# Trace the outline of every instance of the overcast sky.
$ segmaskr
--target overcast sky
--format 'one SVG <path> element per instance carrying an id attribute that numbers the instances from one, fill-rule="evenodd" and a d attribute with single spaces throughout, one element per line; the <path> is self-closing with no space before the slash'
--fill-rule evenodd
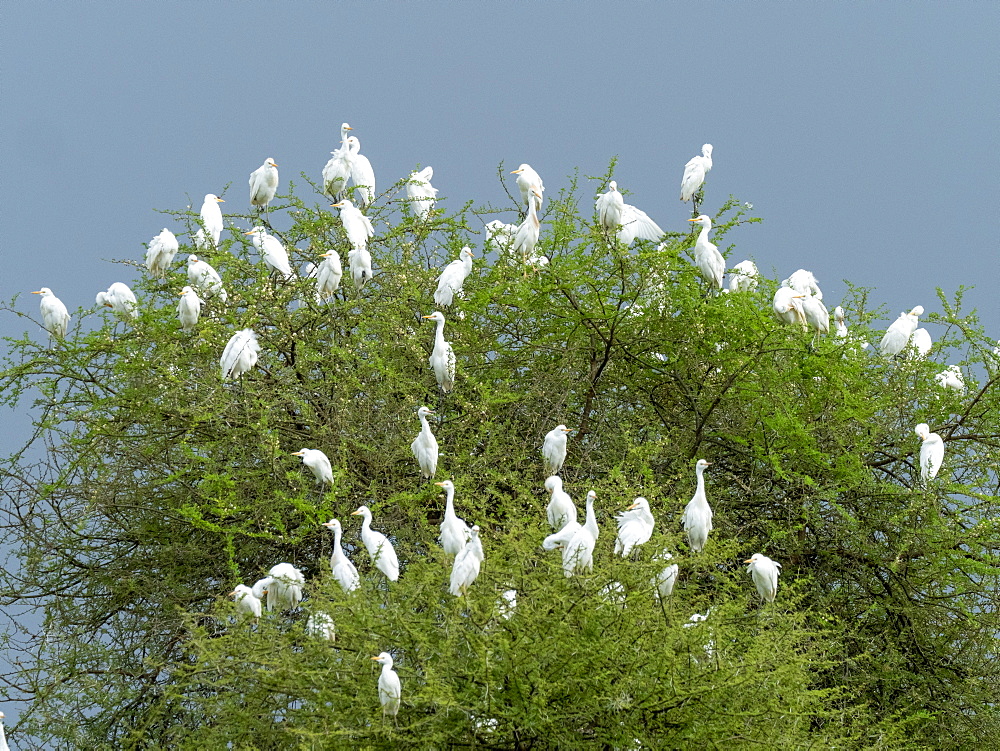
<path id="1" fill-rule="evenodd" d="M 247 211 L 247 175 L 269 156 L 279 162 L 283 188 L 303 171 L 315 180 L 338 142 L 340 122 L 350 122 L 383 187 L 423 164 L 435 167 L 434 184 L 456 209 L 466 200 L 501 202 L 496 165 L 532 164 L 553 196 L 577 166 L 584 175 L 600 174 L 617 154 L 619 185 L 666 230 L 685 230 L 690 209 L 677 200 L 683 164 L 707 141 L 716 147 L 705 209 L 712 214 L 730 193 L 752 204 L 765 223 L 734 230 L 735 261 L 752 256 L 765 274 L 783 278 L 801 266 L 816 273 L 832 310 L 845 290 L 841 280 L 876 289 L 871 303 L 887 305 L 889 318 L 918 304 L 940 313 L 934 289 L 978 285 L 965 299 L 1000 338 L 1000 301 L 994 291 L 1000 257 L 997 41 L 1000 37 L 1000 4 L 955 2 L 747 3 L 299 3 L 171 2 L 4 3 L 0 11 L 5 40 L 0 50 L 2 181 L 2 298 L 48 286 L 71 308 L 93 305 L 96 292 L 135 273 L 100 259 L 142 259 L 146 243 L 164 226 L 181 227 L 155 209 L 179 209 L 231 183 L 225 208 Z M 23 334 L 24 320 L 0 316 L 0 335 Z M 38 297 L 24 294 L 17 307 L 37 314 Z M 1 449 L 12 451 L 9 427 Z"/>

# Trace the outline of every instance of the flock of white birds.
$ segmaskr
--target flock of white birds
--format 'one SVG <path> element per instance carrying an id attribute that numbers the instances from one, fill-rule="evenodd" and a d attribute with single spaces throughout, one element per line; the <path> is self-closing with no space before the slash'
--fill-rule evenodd
<path id="1" fill-rule="evenodd" d="M 374 171 L 347 122 L 341 127 L 341 142 L 322 171 L 323 189 L 334 201 L 350 244 L 349 272 L 359 291 L 373 276 L 372 257 L 366 245 L 375 231 L 364 211 L 376 197 Z M 553 531 L 541 544 L 545 550 L 560 550 L 565 577 L 591 571 L 599 531 L 594 510 L 596 491 L 587 493 L 584 524 L 559 475 L 566 457 L 569 428 L 560 424 L 545 436 L 542 453 L 549 502 L 545 513 Z M 543 267 L 549 259 L 537 251 L 541 228 L 539 217 L 545 190 L 541 177 L 526 163 L 514 171 L 526 218 L 518 226 L 497 221 L 487 223 L 487 248 L 507 252 L 512 261 Z M 439 542 L 453 561 L 448 591 L 462 597 L 477 579 L 485 556 L 479 528 L 457 517 L 454 503 L 455 487 L 451 480 L 436 483 L 447 495 Z M 829 333 L 831 319 L 815 276 L 802 268 L 783 281 L 772 299 L 776 321 L 814 332 L 814 338 Z M 258 619 L 263 610 L 294 610 L 301 602 L 306 579 L 295 565 L 280 562 L 251 587 L 239 584 L 231 593 L 239 613 Z M 711 295 L 755 290 L 759 271 L 751 260 L 742 261 L 730 271 L 729 288 L 724 288 L 726 260 L 709 238 L 713 221 L 705 214 L 688 220 L 700 227 L 692 254 Z M 613 180 L 605 193 L 596 196 L 596 212 L 600 224 L 626 246 L 637 240 L 658 242 L 665 233 L 645 212 L 626 203 Z M 219 272 L 192 253 L 186 263 L 187 283 L 180 292 L 176 315 L 184 332 L 196 330 L 204 297 L 225 303 L 228 297 Z M 932 346 L 927 330 L 917 327 L 923 307 L 917 306 L 891 324 L 878 346 L 881 355 L 925 357 Z M 702 552 L 712 529 L 713 513 L 706 496 L 704 472 L 711 464 L 702 458 L 695 463 L 696 490 L 681 520 L 691 552 Z M 655 522 L 647 499 L 640 497 L 618 515 L 615 554 L 626 557 L 651 538 Z M 390 538 L 372 528 L 372 511 L 365 505 L 352 512 L 363 519 L 359 535 L 376 569 L 393 583 L 400 575 L 399 561 Z M 256 333 L 250 328 L 235 332 L 220 355 L 222 379 L 238 379 L 256 365 L 261 349 Z M 449 393 L 455 385 L 456 355 L 444 337 L 445 315 L 437 311 L 423 317 L 437 324 L 430 364 L 441 392 Z M 295 277 L 285 246 L 261 224 L 245 232 L 271 272 L 287 280 Z M 433 296 L 436 306 L 450 307 L 472 270 L 474 253 L 468 246 L 440 274 Z M 216 250 L 223 230 L 222 197 L 207 193 L 200 211 L 200 227 L 191 239 L 195 250 Z M 434 412 L 422 406 L 416 411 L 422 428 L 410 446 L 424 479 L 436 476 L 439 448 L 428 418 Z M 180 246 L 176 236 L 166 227 L 149 242 L 145 262 L 151 277 L 166 279 Z M 437 197 L 431 166 L 411 174 L 405 187 L 409 205 L 419 218 L 429 217 Z M 279 187 L 278 164 L 270 157 L 249 176 L 250 204 L 266 212 Z M 305 273 L 315 279 L 317 300 L 325 303 L 339 288 L 343 273 L 340 255 L 332 249 Z M 762 602 L 773 602 L 777 593 L 780 564 L 759 552 L 744 562 Z M 342 548 L 342 524 L 333 518 L 323 525 L 335 534 L 331 566 L 334 578 L 347 593 L 360 588 L 359 573 Z M 38 290 L 43 328 L 55 339 L 66 338 L 71 317 L 66 307 L 48 287 Z M 923 422 L 914 428 L 922 443 L 919 454 L 921 481 L 926 484 L 940 469 L 944 454 L 944 441 Z M 680 198 L 698 205 L 699 190 L 712 166 L 712 145 L 708 144 L 684 166 Z M 377 688 L 384 713 L 395 717 L 400 705 L 401 684 L 388 652 L 371 658 L 383 665 Z M 138 301 L 129 286 L 118 281 L 97 295 L 96 302 L 126 319 L 138 319 Z M 330 459 L 319 449 L 304 448 L 295 453 L 323 487 L 333 485 L 334 477 Z M 670 597 L 678 576 L 678 565 L 666 551 L 656 557 L 666 565 L 652 583 L 658 597 Z M 336 635 L 332 617 L 315 611 L 306 624 L 308 633 L 333 641 Z M 962 370 L 954 365 L 936 377 L 942 387 L 964 390 Z M 837 337 L 849 337 L 843 309 L 837 306 L 833 315 Z M 507 617 L 516 605 L 516 591 L 503 592 L 502 608 Z M 360 208 L 347 197 L 349 182 Z"/>

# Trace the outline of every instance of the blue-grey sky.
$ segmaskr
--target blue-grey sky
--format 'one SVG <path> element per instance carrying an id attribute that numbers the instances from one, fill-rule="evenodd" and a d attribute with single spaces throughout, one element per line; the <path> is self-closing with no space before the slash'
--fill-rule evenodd
<path id="1" fill-rule="evenodd" d="M 617 154 L 619 183 L 666 230 L 686 229 L 690 209 L 677 199 L 683 165 L 707 141 L 716 147 L 705 209 L 711 214 L 730 193 L 752 204 L 765 223 L 741 228 L 726 237 L 738 245 L 731 263 L 752 256 L 764 273 L 784 277 L 801 266 L 817 274 L 832 310 L 844 291 L 843 279 L 876 289 L 871 302 L 888 305 L 890 319 L 915 305 L 940 312 L 934 289 L 978 285 L 966 298 L 1000 338 L 1000 303 L 991 284 L 1000 263 L 997 40 L 1000 36 L 1000 10 L 994 2 L 606 3 L 306 3 L 167 2 L 5 3 L 0 10 L 5 39 L 0 51 L 3 273 L 0 297 L 48 286 L 73 310 L 114 281 L 131 281 L 131 270 L 100 259 L 144 257 L 145 243 L 163 228 L 182 229 L 154 209 L 178 209 L 232 182 L 225 209 L 247 211 L 247 175 L 269 156 L 278 161 L 283 185 L 303 171 L 315 180 L 339 139 L 339 123 L 351 122 L 384 187 L 421 164 L 435 167 L 434 183 L 455 209 L 466 200 L 502 202 L 495 167 L 527 162 L 540 172 L 551 196 L 577 166 L 583 174 L 600 174 Z M 0 317 L 0 334 L 21 334 L 24 320 Z M 38 297 L 23 295 L 19 307 L 37 314 Z"/>

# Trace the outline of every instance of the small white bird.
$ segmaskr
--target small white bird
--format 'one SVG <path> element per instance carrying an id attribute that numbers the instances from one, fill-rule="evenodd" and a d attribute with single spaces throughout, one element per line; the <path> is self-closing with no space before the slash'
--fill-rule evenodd
<path id="1" fill-rule="evenodd" d="M 214 194 L 209 193 L 205 195 L 203 204 L 200 213 L 202 227 L 196 232 L 194 239 L 194 246 L 208 250 L 217 247 L 224 227 L 222 211 L 218 204 L 225 201 Z"/>
<path id="2" fill-rule="evenodd" d="M 807 295 L 802 298 L 802 310 L 807 326 L 814 331 L 814 338 L 829 332 L 830 318 L 829 312 L 819 297 L 814 295 Z"/>
<path id="3" fill-rule="evenodd" d="M 713 513 L 707 500 L 703 472 L 711 463 L 703 459 L 699 459 L 696 463 L 696 471 L 697 487 L 694 495 L 685 508 L 682 519 L 683 525 L 691 550 L 696 553 L 702 551 L 713 528 L 712 521 Z"/>
<path id="4" fill-rule="evenodd" d="M 355 195 L 359 200 L 360 205 L 365 208 L 370 205 L 375 195 L 375 177 L 373 168 L 368 158 L 360 153 L 360 141 L 356 136 L 351 136 L 346 140 L 350 155 L 351 171 L 351 180 L 356 188 Z"/>
<path id="5" fill-rule="evenodd" d="M 515 229 L 512 253 L 520 252 L 524 263 L 531 263 L 535 255 L 535 251 L 540 235 L 540 224 L 537 214 L 537 208 L 534 202 L 530 202 L 525 220 Z M 536 191 L 532 194 L 537 196 L 540 202 L 541 193 Z"/>
<path id="6" fill-rule="evenodd" d="M 654 578 L 653 582 L 657 598 L 667 599 L 671 596 L 678 577 L 679 567 L 677 563 L 669 563 L 673 557 L 669 552 L 664 552 L 654 557 L 654 560 L 666 562 L 666 564 L 662 571 Z"/>
<path id="7" fill-rule="evenodd" d="M 439 310 L 421 318 L 436 322 L 435 341 L 429 361 L 438 385 L 444 393 L 450 392 L 454 385 L 456 370 L 456 357 L 451 344 L 444 339 L 443 333 L 445 322 L 445 316 Z"/>
<path id="8" fill-rule="evenodd" d="M 617 516 L 618 530 L 614 553 L 623 557 L 628 557 L 636 546 L 643 544 L 650 539 L 655 523 L 646 498 L 638 497 L 628 509 Z"/>
<path id="9" fill-rule="evenodd" d="M 455 486 L 451 480 L 435 483 L 446 491 L 446 507 L 443 520 L 440 526 L 441 532 L 438 539 L 446 554 L 456 556 L 464 547 L 469 537 L 470 529 L 465 521 L 458 517 L 454 508 Z"/>
<path id="10" fill-rule="evenodd" d="M 923 307 L 918 305 L 908 313 L 902 313 L 888 328 L 879 345 L 879 350 L 884 357 L 893 357 L 900 354 L 906 347 L 918 325 L 918 317 L 924 313 Z"/>
<path id="11" fill-rule="evenodd" d="M 438 443 L 432 432 L 427 416 L 435 413 L 424 405 L 417 410 L 417 415 L 421 423 L 421 430 L 411 444 L 411 450 L 420 467 L 422 476 L 426 479 L 432 478 L 436 472 L 439 454 Z"/>
<path id="12" fill-rule="evenodd" d="M 254 367 L 257 362 L 260 349 L 256 333 L 251 329 L 244 329 L 234 334 L 227 344 L 220 359 L 223 380 L 230 379 L 236 379 Z"/>
<path id="13" fill-rule="evenodd" d="M 228 596 L 235 598 L 236 609 L 238 614 L 242 616 L 248 616 L 258 619 L 261 617 L 262 609 L 262 604 L 260 598 L 254 595 L 252 589 L 240 583 Z"/>
<path id="14" fill-rule="evenodd" d="M 309 469 L 316 479 L 317 484 L 321 484 L 333 485 L 333 475 L 331 462 L 327 456 L 323 451 L 314 449 L 303 448 L 298 451 L 290 455 L 302 457 L 302 463 Z"/>
<path id="15" fill-rule="evenodd" d="M 358 249 L 365 249 L 369 238 L 374 236 L 374 230 L 371 222 L 348 198 L 330 206 L 340 209 L 340 216 L 344 229 L 353 248 Z"/>
<path id="16" fill-rule="evenodd" d="M 331 153 L 331 158 L 325 166 L 322 172 L 322 178 L 325 193 L 335 200 L 340 200 L 351 175 L 351 160 L 350 149 L 347 143 L 348 133 L 352 129 L 346 122 L 341 125 L 341 146 Z"/>
<path id="17" fill-rule="evenodd" d="M 722 289 L 725 270 L 725 260 L 715 244 L 711 243 L 707 238 L 712 227 L 711 218 L 703 214 L 695 218 L 687 220 L 701 226 L 694 248 L 695 264 L 703 277 L 709 284 L 710 291 L 716 293 Z"/>
<path id="18" fill-rule="evenodd" d="M 446 307 L 451 305 L 455 294 L 462 290 L 464 282 L 472 270 L 473 253 L 469 246 L 464 246 L 460 252 L 459 259 L 449 263 L 439 276 L 437 288 L 434 295 L 436 305 Z"/>
<path id="19" fill-rule="evenodd" d="M 546 511 L 548 522 L 553 529 L 558 531 L 563 529 L 569 523 L 577 524 L 577 510 L 569 494 L 564 491 L 562 479 L 557 476 L 550 476 L 545 480 L 544 487 L 550 494 L 550 498 Z"/>
<path id="20" fill-rule="evenodd" d="M 333 531 L 334 537 L 334 546 L 330 561 L 332 574 L 343 590 L 349 593 L 360 587 L 360 578 L 356 568 L 343 551 L 342 544 L 342 528 L 339 521 L 335 518 L 321 525 Z"/>
<path id="21" fill-rule="evenodd" d="M 177 310 L 178 318 L 181 324 L 182 331 L 189 333 L 194 330 L 198 322 L 200 316 L 202 301 L 195 291 L 192 286 L 184 286 L 180 294 L 180 299 L 178 303 Z"/>
<path id="22" fill-rule="evenodd" d="M 922 359 L 928 355 L 934 345 L 932 339 L 926 328 L 921 327 L 915 329 L 909 340 L 908 349 L 908 354 L 912 357 Z"/>
<path id="23" fill-rule="evenodd" d="M 365 246 L 361 248 L 352 248 L 348 253 L 348 260 L 350 272 L 356 289 L 360 290 L 373 277 L 372 258 L 371 254 Z"/>
<path id="24" fill-rule="evenodd" d="M 562 558 L 564 575 L 568 578 L 577 573 L 590 573 L 593 569 L 593 554 L 599 534 L 594 507 L 597 492 L 590 490 L 586 497 L 585 523 L 579 527 L 562 547 Z"/>
<path id="25" fill-rule="evenodd" d="M 751 291 L 757 288 L 759 277 L 759 272 L 754 262 L 750 260 L 744 260 L 739 263 L 733 268 L 733 272 L 730 277 L 728 287 L 731 292 L 740 292 Z"/>
<path id="26" fill-rule="evenodd" d="M 609 231 L 615 231 L 618 240 L 628 247 L 636 239 L 656 241 L 664 234 L 662 230 L 644 211 L 625 203 L 621 194 L 618 190 L 616 181 L 610 181 L 608 185 L 609 189 L 607 193 L 599 194 L 596 200 L 596 207 L 601 224 Z"/>
<path id="27" fill-rule="evenodd" d="M 387 537 L 381 533 L 371 529 L 372 514 L 369 508 L 363 505 L 356 510 L 352 515 L 361 515 L 363 519 L 361 534 L 361 538 L 375 566 L 391 581 L 397 581 L 399 577 L 399 564 L 397 555 L 393 546 Z"/>
<path id="28" fill-rule="evenodd" d="M 568 434 L 574 430 L 567 428 L 564 424 L 560 424 L 546 434 L 543 441 L 542 450 L 545 475 L 557 475 L 561 469 L 567 454 L 567 444 Z"/>
<path id="29" fill-rule="evenodd" d="M 253 242 L 266 266 L 270 269 L 279 273 L 287 280 L 291 280 L 295 276 L 291 268 L 287 251 L 281 242 L 275 237 L 269 234 L 263 226 L 258 225 L 244 235 L 251 236 Z"/>
<path id="30" fill-rule="evenodd" d="M 680 200 L 686 202 L 692 199 L 704 182 L 706 176 L 713 166 L 712 157 L 713 146 L 705 143 L 702 148 L 702 155 L 691 158 L 685 165 L 680 192 Z"/>
<path id="31" fill-rule="evenodd" d="M 775 598 L 778 586 L 778 578 L 781 564 L 760 553 L 756 553 L 743 562 L 748 564 L 747 571 L 750 575 L 762 602 L 772 603 Z"/>
<path id="32" fill-rule="evenodd" d="M 804 330 L 807 326 L 803 305 L 803 300 L 805 296 L 788 287 L 779 287 L 775 293 L 772 305 L 772 309 L 775 319 L 781 323 L 788 325 L 799 324 Z"/>
<path id="33" fill-rule="evenodd" d="M 544 186 L 540 177 L 537 172 L 528 165 L 523 163 L 518 168 L 510 173 L 519 175 L 516 182 L 520 192 L 522 202 L 525 206 L 530 208 L 531 202 L 528 197 L 534 196 L 535 211 L 542 209 Z"/>
<path id="34" fill-rule="evenodd" d="M 954 389 L 960 393 L 964 393 L 965 387 L 963 374 L 960 366 L 956 365 L 951 365 L 945 370 L 939 373 L 935 376 L 935 380 L 941 387 Z"/>
<path id="35" fill-rule="evenodd" d="M 330 615 L 324 612 L 317 612 L 310 615 L 306 623 L 306 634 L 312 636 L 334 643 L 336 638 L 334 621 Z"/>
<path id="36" fill-rule="evenodd" d="M 398 713 L 401 701 L 401 683 L 397 674 L 393 669 L 393 658 L 388 652 L 382 652 L 377 656 L 370 658 L 383 666 L 378 682 L 378 693 L 383 712 L 383 715 L 395 717 Z"/>
<path id="37" fill-rule="evenodd" d="M 207 297 L 218 296 L 222 302 L 227 302 L 228 296 L 223 287 L 221 277 L 211 265 L 194 255 L 189 255 L 187 261 L 187 272 L 189 283 L 196 289 Z"/>
<path id="38" fill-rule="evenodd" d="M 167 271 L 179 249 L 179 244 L 175 235 L 168 228 L 163 228 L 160 234 L 156 235 L 149 243 L 145 259 L 145 264 L 149 272 L 154 278 L 161 279 L 165 277 Z"/>
<path id="39" fill-rule="evenodd" d="M 252 594 L 259 599 L 265 592 L 267 596 L 266 605 L 268 612 L 276 609 L 285 610 L 294 610 L 301 601 L 305 583 L 304 575 L 297 567 L 288 563 L 278 563 L 270 569 L 267 577 L 256 582 L 252 588 Z"/>
<path id="40" fill-rule="evenodd" d="M 919 453 L 919 465 L 922 484 L 926 485 L 928 481 L 935 478 L 943 462 L 945 446 L 943 440 L 939 434 L 930 431 L 928 424 L 920 422 L 915 428 L 915 432 L 922 442 Z"/>
<path id="41" fill-rule="evenodd" d="M 433 209 L 438 191 L 430 182 L 433 177 L 433 168 L 429 166 L 419 171 L 414 171 L 410 176 L 406 184 L 406 191 L 410 207 L 419 218 L 426 219 Z"/>
<path id="42" fill-rule="evenodd" d="M 498 613 L 503 619 L 508 620 L 513 616 L 517 606 L 517 592 L 514 588 L 503 591 L 498 601 L 497 606 Z"/>
<path id="43" fill-rule="evenodd" d="M 839 338 L 846 338 L 848 335 L 848 329 L 845 318 L 846 318 L 844 309 L 840 306 L 837 306 L 834 311 L 834 315 L 836 330 L 836 336 Z"/>
<path id="44" fill-rule="evenodd" d="M 511 249 L 517 229 L 517 225 L 507 224 L 499 220 L 492 220 L 485 225 L 486 238 L 484 242 L 484 248 L 487 250 L 492 249 L 500 253 L 507 252 Z M 510 257 L 511 263 L 514 259 Z"/>
<path id="45" fill-rule="evenodd" d="M 340 255 L 335 249 L 321 255 L 323 260 L 317 268 L 316 273 L 317 296 L 318 302 L 329 302 L 339 288 L 343 275 L 343 270 Z M 370 263 L 367 275 L 370 276 Z"/>
<path id="46" fill-rule="evenodd" d="M 449 585 L 449 592 L 455 596 L 463 596 L 479 575 L 484 558 L 483 547 L 479 535 L 480 529 L 478 525 L 474 525 L 470 531 L 469 539 L 454 560 Z"/>
<path id="47" fill-rule="evenodd" d="M 130 288 L 122 282 L 114 282 L 106 292 L 99 292 L 96 297 L 96 304 L 109 307 L 117 314 L 124 315 L 135 319 L 139 316 L 136 297 Z"/>
<path id="48" fill-rule="evenodd" d="M 798 294 L 815 296 L 822 301 L 823 295 L 816 278 L 812 273 L 804 269 L 798 269 L 786 279 L 782 281 L 782 286 L 795 290 Z"/>
<path id="49" fill-rule="evenodd" d="M 40 295 L 40 311 L 43 327 L 51 336 L 60 339 L 66 336 L 70 319 L 70 315 L 64 303 L 47 287 L 43 287 L 39 290 L 31 292 Z"/>
<path id="50" fill-rule="evenodd" d="M 269 203 L 273 200 L 279 184 L 278 165 L 270 156 L 260 167 L 252 172 L 249 177 L 250 199 L 251 204 L 258 207 L 263 206 L 266 210 Z"/>

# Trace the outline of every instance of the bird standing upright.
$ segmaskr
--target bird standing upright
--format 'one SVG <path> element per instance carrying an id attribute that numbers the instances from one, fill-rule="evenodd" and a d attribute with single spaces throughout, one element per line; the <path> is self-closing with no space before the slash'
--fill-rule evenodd
<path id="1" fill-rule="evenodd" d="M 549 476 L 558 474 L 564 463 L 567 453 L 568 434 L 574 429 L 567 428 L 564 424 L 560 424 L 546 434 L 543 441 L 542 452 L 545 474 Z"/>
<path id="2" fill-rule="evenodd" d="M 168 228 L 163 228 L 160 234 L 156 235 L 149 243 L 145 259 L 145 264 L 149 272 L 154 278 L 161 279 L 165 277 L 167 271 L 179 249 L 179 244 L 175 235 Z"/>
<path id="3" fill-rule="evenodd" d="M 417 415 L 421 423 L 421 430 L 411 444 L 411 450 L 420 467 L 422 476 L 426 479 L 432 478 L 436 472 L 439 454 L 438 443 L 431 429 L 427 416 L 435 413 L 424 405 L 417 410 Z"/>
<path id="4" fill-rule="evenodd" d="M 713 528 L 713 513 L 707 500 L 703 472 L 711 464 L 702 458 L 696 462 L 696 471 L 697 487 L 694 495 L 685 508 L 682 519 L 683 526 L 687 536 L 689 546 L 693 552 L 701 552 L 706 544 L 708 536 Z"/>
<path id="5" fill-rule="evenodd" d="M 944 458 L 944 442 L 939 434 L 931 432 L 927 423 L 919 423 L 915 428 L 915 432 L 922 442 L 919 452 L 919 462 L 921 482 L 924 486 L 937 475 Z"/>
<path id="6" fill-rule="evenodd" d="M 451 391 L 454 385 L 456 369 L 456 357 L 451 344 L 445 340 L 443 332 L 445 323 L 445 316 L 439 310 L 421 318 L 437 322 L 435 340 L 429 362 L 435 375 L 437 384 L 443 393 L 447 393 Z"/>
<path id="7" fill-rule="evenodd" d="M 459 259 L 450 262 L 441 273 L 438 279 L 438 285 L 434 295 L 436 305 L 446 307 L 451 305 L 455 294 L 462 291 L 464 282 L 472 270 L 472 262 L 474 255 L 469 246 L 464 246 L 460 252 Z"/>
<path id="8" fill-rule="evenodd" d="M 250 201 L 253 206 L 263 207 L 267 213 L 268 204 L 272 201 L 276 193 L 279 182 L 277 164 L 270 156 L 260 167 L 252 172 L 249 177 Z"/>
<path id="9" fill-rule="evenodd" d="M 401 682 L 397 674 L 393 669 L 394 662 L 392 656 L 385 651 L 376 656 L 370 658 L 383 666 L 378 681 L 378 693 L 384 716 L 390 716 L 395 718 L 399 711 L 401 700 Z"/>
<path id="10" fill-rule="evenodd" d="M 743 562 L 748 564 L 747 571 L 751 576 L 762 602 L 772 603 L 775 598 L 778 586 L 778 578 L 781 564 L 760 553 L 756 553 Z"/>
<path id="11" fill-rule="evenodd" d="M 701 226 L 694 249 L 695 264 L 703 277 L 709 284 L 711 294 L 717 294 L 722 288 L 725 269 L 725 260 L 715 244 L 712 243 L 707 239 L 712 226 L 711 218 L 703 214 L 695 218 L 687 220 Z"/>
<path id="12" fill-rule="evenodd" d="M 41 295 L 40 304 L 40 314 L 42 318 L 43 328 L 53 337 L 62 339 L 66 336 L 70 319 L 70 315 L 64 303 L 47 287 L 43 287 L 31 293 Z"/>
<path id="13" fill-rule="evenodd" d="M 356 510 L 352 515 L 361 515 L 363 519 L 361 534 L 362 540 L 375 566 L 391 581 L 397 581 L 399 577 L 399 564 L 397 555 L 393 546 L 387 537 L 383 534 L 371 529 L 372 514 L 369 508 L 363 505 Z"/>
<path id="14" fill-rule="evenodd" d="M 712 158 L 713 146 L 705 143 L 702 148 L 702 155 L 693 157 L 686 163 L 682 179 L 680 194 L 680 200 L 684 202 L 695 199 L 693 205 L 694 213 L 697 213 L 698 204 L 696 196 L 713 164 Z"/>

